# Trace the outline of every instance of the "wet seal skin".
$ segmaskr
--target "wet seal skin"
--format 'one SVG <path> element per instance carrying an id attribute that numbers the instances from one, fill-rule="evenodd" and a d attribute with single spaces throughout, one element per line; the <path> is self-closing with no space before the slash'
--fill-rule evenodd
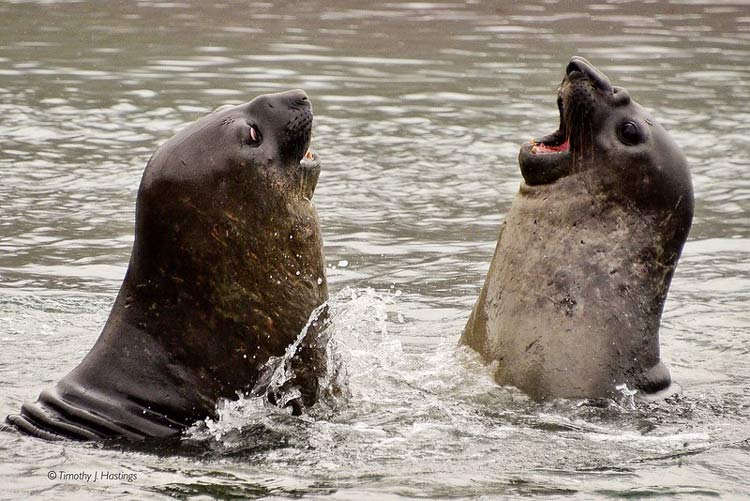
<path id="1" fill-rule="evenodd" d="M 134 246 L 126 276 L 100 337 L 81 363 L 53 387 L 42 391 L 37 401 L 24 403 L 19 414 L 8 416 L 6 421 L 25 433 L 48 439 L 97 439 L 119 437 L 134 440 L 177 435 L 197 420 L 214 416 L 218 399 L 237 398 L 237 392 L 257 391 L 264 363 L 272 356 L 280 356 L 295 341 L 314 310 L 328 299 L 321 234 L 312 198 L 320 170 L 318 156 L 309 151 L 313 118 L 311 103 L 303 90 L 258 96 L 246 104 L 220 109 L 192 123 L 158 148 L 148 162 L 137 197 Z M 325 358 L 318 343 L 321 319 L 314 322 L 293 360 L 297 399 L 289 404 L 297 410 L 315 402 L 319 374 L 325 369 Z"/>
<path id="2" fill-rule="evenodd" d="M 668 289 L 693 219 L 693 187 L 684 155 L 662 126 L 628 94 L 583 58 L 572 57 L 559 90 L 560 127 L 556 132 L 522 145 L 519 160 L 523 183 L 503 223 L 490 269 L 460 341 L 479 352 L 487 361 L 496 361 L 495 379 L 501 384 L 516 386 L 538 401 L 553 398 L 610 398 L 619 395 L 618 386 L 646 395 L 667 391 L 671 383 L 669 372 L 660 359 L 659 324 Z"/>

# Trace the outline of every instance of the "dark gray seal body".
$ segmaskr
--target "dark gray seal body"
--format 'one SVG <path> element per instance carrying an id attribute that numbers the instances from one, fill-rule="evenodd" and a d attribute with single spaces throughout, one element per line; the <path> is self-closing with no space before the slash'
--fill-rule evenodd
<path id="1" fill-rule="evenodd" d="M 497 361 L 495 376 L 498 383 L 514 385 L 536 399 L 556 398 L 604 398 L 616 395 L 619 384 L 649 395 L 670 386 L 670 374 L 660 359 L 659 324 L 668 289 L 692 221 L 693 207 L 692 184 L 684 155 L 662 127 L 620 87 L 613 87 L 608 79 L 585 60 L 575 56 L 568 66 L 559 92 L 560 126 L 558 132 L 523 145 L 518 159 L 524 180 L 503 224 L 487 277 L 460 341 L 482 354 L 486 360 Z"/>
<path id="2" fill-rule="evenodd" d="M 313 310 L 328 298 L 319 222 L 311 198 L 320 172 L 317 156 L 309 152 L 312 122 L 312 105 L 303 90 L 260 96 L 245 104 L 214 112 L 191 124 L 159 147 L 148 162 L 138 193 L 134 245 L 126 276 L 100 337 L 81 363 L 53 387 L 42 392 L 36 402 L 23 404 L 20 414 L 7 417 L 7 421 L 26 433 L 47 438 L 91 439 L 121 437 L 133 440 L 176 435 L 197 420 L 214 415 L 217 401 L 253 389 L 263 365 L 271 356 L 281 356 L 305 326 Z M 298 352 L 301 406 L 315 400 L 316 376 L 325 366 L 313 342 L 305 342 Z"/>

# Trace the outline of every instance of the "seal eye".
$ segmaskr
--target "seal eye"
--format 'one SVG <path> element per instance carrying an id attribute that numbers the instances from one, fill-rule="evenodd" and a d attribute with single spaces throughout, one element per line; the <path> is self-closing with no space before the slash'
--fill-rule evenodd
<path id="1" fill-rule="evenodd" d="M 621 141 L 625 144 L 630 146 L 635 145 L 643 141 L 643 136 L 640 129 L 637 124 L 631 121 L 627 121 L 621 126 L 618 131 L 618 135 Z"/>
<path id="2" fill-rule="evenodd" d="M 253 146 L 257 146 L 261 143 L 262 139 L 260 132 L 255 125 L 249 125 L 248 143 Z"/>

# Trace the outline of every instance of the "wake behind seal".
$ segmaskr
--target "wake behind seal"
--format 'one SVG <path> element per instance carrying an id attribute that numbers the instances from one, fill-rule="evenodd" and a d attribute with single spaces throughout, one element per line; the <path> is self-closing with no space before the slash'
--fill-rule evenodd
<path id="1" fill-rule="evenodd" d="M 313 118 L 311 103 L 303 90 L 259 96 L 250 102 L 211 113 L 183 129 L 157 149 L 146 166 L 137 197 L 134 244 L 127 273 L 100 337 L 81 363 L 54 386 L 43 391 L 35 403 L 25 402 L 19 414 L 8 416 L 6 421 L 25 433 L 45 438 L 95 439 L 121 437 L 132 440 L 176 436 L 195 421 L 214 415 L 218 401 L 253 389 L 268 358 L 281 356 L 305 327 L 312 312 L 328 299 L 321 233 L 312 198 L 320 170 L 319 157 L 309 151 Z M 316 397 L 318 375 L 325 370 L 325 359 L 316 340 L 321 321 L 315 321 L 295 357 L 300 405 L 312 405 Z"/>
<path id="2" fill-rule="evenodd" d="M 691 225 L 694 205 L 692 185 L 685 157 L 663 127 L 622 88 L 613 86 L 607 77 L 584 59 L 576 56 L 569 62 L 559 93 L 560 126 L 555 133 L 523 144 L 518 159 L 524 180 L 502 226 L 489 271 L 460 341 L 477 351 L 488 361 L 497 361 L 495 378 L 499 383 L 516 386 L 534 398 L 606 398 L 616 396 L 622 385 L 647 396 L 668 389 L 672 380 L 660 357 L 659 324 L 668 289 Z"/>

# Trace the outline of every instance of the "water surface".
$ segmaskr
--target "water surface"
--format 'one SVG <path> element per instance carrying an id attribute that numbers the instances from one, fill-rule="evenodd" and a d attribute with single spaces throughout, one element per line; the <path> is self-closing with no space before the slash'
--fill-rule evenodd
<path id="1" fill-rule="evenodd" d="M 749 492 L 750 310 L 750 6 L 744 2 L 601 2 L 586 6 L 569 1 L 368 3 L 348 1 L 268 2 L 13 2 L 0 2 L 0 175 L 0 416 L 11 412 L 73 368 L 95 341 L 124 275 L 133 238 L 134 202 L 141 173 L 153 149 L 177 129 L 219 105 L 246 101 L 258 94 L 300 87 L 307 90 L 315 106 L 314 145 L 324 161 L 315 199 L 323 228 L 339 353 L 347 369 L 350 396 L 297 419 L 247 399 L 225 408 L 220 419 L 193 430 L 181 451 L 48 443 L 7 433 L 0 434 L 0 491 L 4 497 L 36 496 L 53 499 L 80 494 L 141 499 L 320 495 L 336 498 L 526 496 L 564 498 L 674 496 L 737 497 Z M 653 112 L 683 148 L 693 171 L 696 199 L 695 223 L 672 285 L 661 332 L 663 358 L 685 391 L 680 397 L 657 403 L 631 405 L 627 400 L 602 408 L 567 401 L 538 406 L 513 389 L 497 387 L 473 354 L 454 348 L 490 263 L 499 226 L 520 184 L 516 157 L 521 143 L 557 127 L 555 91 L 569 57 L 584 55 Z M 48 480 L 49 471 L 135 473 L 135 480 Z"/>

